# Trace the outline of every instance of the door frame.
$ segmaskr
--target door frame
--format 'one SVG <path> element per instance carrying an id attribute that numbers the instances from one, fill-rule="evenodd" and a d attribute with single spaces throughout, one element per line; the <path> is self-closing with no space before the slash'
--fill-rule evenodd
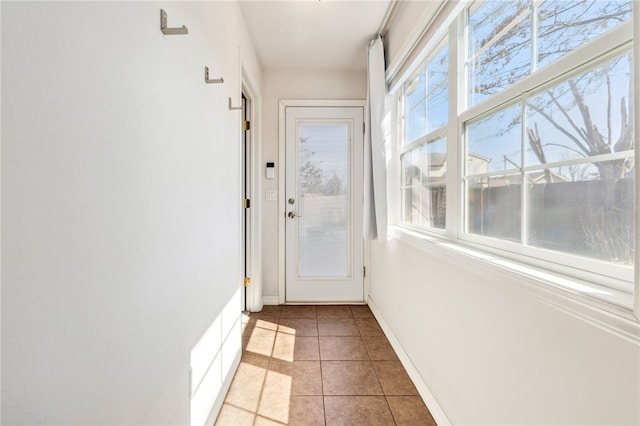
<path id="1" fill-rule="evenodd" d="M 242 296 L 242 308 L 246 307 L 249 312 L 257 312 L 263 309 L 262 280 L 262 238 L 261 213 L 262 205 L 260 197 L 262 189 L 260 167 L 260 159 L 261 153 L 259 139 L 261 97 L 253 84 L 254 79 L 248 74 L 244 67 L 242 67 L 241 94 L 249 101 L 249 107 L 246 112 L 251 124 L 250 130 L 247 135 L 249 142 L 249 150 L 247 154 L 248 168 L 249 179 L 247 188 L 250 201 L 250 207 L 247 214 L 250 227 L 249 238 L 244 239 L 245 248 L 241 247 L 241 256 L 245 249 L 247 254 L 246 265 L 246 274 L 251 280 L 250 286 L 241 292 Z M 245 264 L 239 265 L 240 286 L 244 287 L 242 282 L 245 275 Z M 242 129 L 239 145 L 243 144 L 245 133 Z M 238 125 L 242 126 L 243 115 Z"/>
<path id="2" fill-rule="evenodd" d="M 252 179 L 253 175 L 252 164 L 252 132 L 244 127 L 245 120 L 250 123 L 252 118 L 252 101 L 244 88 L 241 93 L 242 105 L 241 115 L 242 131 L 242 188 L 243 208 L 242 229 L 242 240 L 243 254 L 242 259 L 243 269 L 242 274 L 244 279 L 251 277 L 251 263 L 252 255 L 251 251 L 252 243 L 252 221 L 250 205 L 245 207 L 244 200 L 248 199 L 250 204 L 253 198 L 252 187 Z M 243 282 L 244 288 L 242 292 L 242 308 L 245 312 L 250 310 L 249 302 L 250 290 Z"/>
<path id="3" fill-rule="evenodd" d="M 362 107 L 365 111 L 364 123 L 366 123 L 366 100 L 307 100 L 281 99 L 279 102 L 279 121 L 278 132 L 279 146 L 279 164 L 280 164 L 278 176 L 278 194 L 285 194 L 285 181 L 286 141 L 286 107 Z M 286 255 L 285 248 L 285 204 L 279 196 L 278 209 L 278 297 L 279 304 L 285 304 L 286 278 L 285 259 Z M 363 287 L 364 297 L 366 301 L 368 297 L 368 291 L 365 278 L 365 283 Z M 366 256 L 364 260 L 365 267 L 368 264 Z"/>

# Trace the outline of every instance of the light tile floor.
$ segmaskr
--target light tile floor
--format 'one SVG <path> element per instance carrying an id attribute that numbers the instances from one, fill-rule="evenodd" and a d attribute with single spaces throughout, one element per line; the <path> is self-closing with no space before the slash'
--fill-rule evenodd
<path id="1" fill-rule="evenodd" d="M 215 425 L 302 425 L 306 426 L 321 425 L 437 425 L 433 419 L 370 310 L 367 306 L 265 306 L 263 310 L 246 317 L 243 326 L 243 356 Z"/>

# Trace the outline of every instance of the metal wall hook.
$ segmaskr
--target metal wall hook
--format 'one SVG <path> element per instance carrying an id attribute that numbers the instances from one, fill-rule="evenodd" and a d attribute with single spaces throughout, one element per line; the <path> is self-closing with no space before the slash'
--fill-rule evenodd
<path id="1" fill-rule="evenodd" d="M 181 35 L 188 34 L 188 30 L 186 26 L 183 26 L 179 28 L 168 28 L 167 19 L 167 15 L 165 11 L 161 8 L 161 30 L 163 34 L 168 35 Z"/>
<path id="2" fill-rule="evenodd" d="M 242 105 L 236 107 L 232 106 L 232 100 L 230 96 L 228 99 L 228 106 L 229 110 L 240 110 L 242 109 Z"/>
<path id="3" fill-rule="evenodd" d="M 209 76 L 209 69 L 206 65 L 205 67 L 205 83 L 212 84 L 219 84 L 224 82 L 223 78 L 221 77 L 217 79 L 210 79 Z"/>

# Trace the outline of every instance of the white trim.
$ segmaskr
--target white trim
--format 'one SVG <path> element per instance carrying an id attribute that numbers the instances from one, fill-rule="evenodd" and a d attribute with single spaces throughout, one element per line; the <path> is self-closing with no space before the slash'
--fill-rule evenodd
<path id="1" fill-rule="evenodd" d="M 281 106 L 288 107 L 365 107 L 367 101 L 363 100 L 336 100 L 308 99 L 281 99 L 279 102 Z"/>
<path id="2" fill-rule="evenodd" d="M 417 390 L 437 424 L 443 426 L 452 424 L 430 389 L 428 385 L 412 362 L 410 358 L 404 350 L 402 346 L 384 319 L 381 312 L 376 305 L 373 299 L 368 297 L 368 305 L 383 331 L 388 340 L 406 371 L 416 387 Z"/>
<path id="3" fill-rule="evenodd" d="M 240 294 L 241 301 L 244 301 L 243 281 L 246 258 L 244 251 L 244 247 L 246 239 L 245 231 L 245 227 L 242 223 L 244 215 L 243 201 L 244 193 L 243 184 L 245 179 L 244 150 L 244 140 L 242 128 L 242 120 L 241 113 L 237 114 L 233 110 L 233 114 L 229 114 L 229 123 L 231 127 L 235 127 L 237 132 L 235 136 L 235 141 L 237 160 L 236 166 L 239 173 L 236 177 L 238 191 L 235 195 L 234 204 L 235 202 L 234 210 L 235 214 L 238 219 L 237 240 L 237 259 L 239 259 L 237 266 L 237 290 Z"/>
<path id="4" fill-rule="evenodd" d="M 279 297 L 277 296 L 263 296 L 263 305 L 279 305 Z"/>
<path id="5" fill-rule="evenodd" d="M 390 130 L 385 143 L 387 166 L 387 195 L 388 225 L 396 224 L 400 219 L 400 192 L 399 185 L 395 185 L 396 182 L 400 182 L 400 163 L 399 159 L 398 146 L 400 139 L 401 124 L 399 119 L 391 119 Z M 386 104 L 389 110 L 388 113 L 390 117 L 399 117 L 401 113 L 402 108 L 399 101 L 399 97 L 397 94 L 387 95 Z"/>
<path id="6" fill-rule="evenodd" d="M 0 138 L 0 242 L 5 241 L 3 237 L 4 232 L 2 224 L 4 221 L 2 220 L 4 211 L 2 204 L 1 188 L 3 188 L 2 179 L 3 174 L 2 171 L 2 154 L 6 145 L 3 145 L 1 135 Z M 1 313 L 2 301 L 2 286 L 3 282 L 2 278 L 4 275 L 2 272 L 2 262 L 0 262 L 0 320 L 2 317 Z M 2 355 L 3 351 L 2 344 L 2 328 L 0 325 L 0 366 L 2 366 Z M 4 129 L 1 124 L 3 115 L 2 112 L 2 102 L 0 102 L 0 129 Z M 2 44 L 1 40 L 2 36 L 2 31 L 0 31 L 0 57 L 2 57 Z M 2 248 L 3 244 L 0 244 L 0 259 L 3 259 L 3 252 Z M 0 401 L 0 423 L 2 423 L 2 404 Z M 0 3 L 0 22 L 2 22 L 2 6 Z M 0 372 L 0 389 L 3 389 L 2 384 L 2 375 Z M 2 93 L 1 87 L 2 85 L 2 78 L 0 78 L 0 93 Z"/>
<path id="7" fill-rule="evenodd" d="M 364 240 L 363 238 L 363 263 L 364 271 L 367 271 L 364 275 L 363 282 L 363 303 L 366 303 L 369 297 L 370 283 L 370 241 Z"/>
<path id="8" fill-rule="evenodd" d="M 516 262 L 451 241 L 421 234 L 398 227 L 392 227 L 389 232 L 389 236 L 427 253 L 431 256 L 443 256 L 457 258 L 462 262 L 472 263 L 475 270 L 495 277 L 492 282 L 514 288 L 556 309 L 640 346 L 640 323 L 631 310 L 584 295 L 577 290 L 572 290 L 567 286 L 568 280 L 564 277 Z M 622 295 L 607 288 L 601 288 L 613 299 Z M 574 286 L 593 286 L 575 281 Z"/>
<path id="9" fill-rule="evenodd" d="M 460 227 L 461 196 L 462 192 L 459 177 L 464 169 L 464 164 L 461 146 L 462 129 L 457 119 L 463 95 L 466 91 L 466 79 L 464 71 L 464 64 L 462 59 L 464 48 L 459 41 L 463 35 L 459 24 L 462 20 L 462 12 L 449 28 L 449 82 L 449 122 L 447 140 L 447 164 L 446 187 L 447 189 L 445 234 L 451 238 L 457 238 L 457 231 Z"/>
<path id="10" fill-rule="evenodd" d="M 399 0 L 391 0 L 386 12 L 378 29 L 378 34 L 383 35 L 387 31 L 391 21 L 397 9 L 398 3 L 399 5 Z"/>
<path id="11" fill-rule="evenodd" d="M 401 155 L 407 152 L 433 142 L 439 139 L 447 138 L 449 133 L 449 129 L 448 122 L 442 126 L 434 130 L 427 134 L 422 136 L 407 144 L 405 144 L 399 148 L 399 152 Z"/>
<path id="12" fill-rule="evenodd" d="M 360 107 L 364 108 L 366 104 L 366 100 L 328 100 L 306 99 L 279 99 L 278 136 L 278 160 L 280 165 L 278 169 L 278 194 L 285 194 L 285 182 L 286 126 L 285 113 L 287 107 Z M 284 198 L 278 200 L 278 297 L 278 304 L 285 304 L 285 277 L 286 273 L 285 264 L 285 203 Z"/>
<path id="13" fill-rule="evenodd" d="M 634 42 L 634 49 L 633 53 L 634 57 L 634 83 L 636 97 L 635 102 L 635 137 L 634 146 L 636 147 L 635 152 L 635 219 L 635 267 L 634 308 L 635 317 L 640 319 L 640 214 L 637 213 L 640 208 L 640 166 L 640 149 L 638 149 L 640 138 L 640 91 L 638 90 L 640 87 L 640 2 L 636 0 L 633 5 L 633 18 L 634 28 L 633 32 Z"/>
<path id="14" fill-rule="evenodd" d="M 236 372 L 240 364 L 242 356 L 242 350 L 240 349 L 236 355 L 233 362 L 228 374 L 223 383 L 218 393 L 215 401 L 204 425 L 214 425 L 218 416 L 230 387 Z"/>
<path id="15" fill-rule="evenodd" d="M 620 291 L 628 295 L 632 294 L 633 267 L 615 264 L 596 259 L 584 257 L 569 253 L 524 244 L 520 242 L 514 242 L 498 238 L 469 233 L 461 233 L 458 239 L 458 243 L 474 247 L 482 251 L 495 254 L 524 264 L 528 264 L 548 270 L 552 270 L 557 273 L 596 285 L 599 285 Z M 629 300 L 623 300 L 622 305 L 630 308 Z"/>
<path id="16" fill-rule="evenodd" d="M 250 194 L 251 206 L 249 210 L 251 231 L 249 240 L 250 252 L 247 257 L 248 263 L 247 267 L 248 275 L 251 279 L 251 286 L 248 287 L 246 305 L 249 311 L 260 311 L 262 307 L 262 224 L 261 216 L 262 212 L 262 194 L 261 151 L 261 144 L 259 140 L 261 101 L 259 94 L 247 69 L 242 67 L 242 89 L 250 101 L 250 117 L 251 123 L 249 163 L 250 173 Z"/>
<path id="17" fill-rule="evenodd" d="M 285 169 L 286 147 L 286 107 L 290 105 L 289 102 L 281 100 L 279 103 L 278 154 L 279 167 L 278 168 L 278 194 L 281 194 L 278 198 L 278 229 L 277 227 L 278 238 L 278 304 L 285 304 L 285 285 L 286 266 L 285 227 L 285 208 L 283 196 L 285 193 L 285 180 L 286 176 Z"/>
<path id="18" fill-rule="evenodd" d="M 515 175 L 520 176 L 529 172 L 557 168 L 570 165 L 577 165 L 597 163 L 625 159 L 633 157 L 634 150 L 628 150 L 611 153 L 589 156 L 566 160 L 517 167 L 501 170 L 497 170 L 480 173 L 472 173 L 465 175 L 464 180 L 497 176 L 498 177 Z M 521 163 L 525 162 L 520 158 Z M 468 122 L 467 125 L 474 123 Z"/>

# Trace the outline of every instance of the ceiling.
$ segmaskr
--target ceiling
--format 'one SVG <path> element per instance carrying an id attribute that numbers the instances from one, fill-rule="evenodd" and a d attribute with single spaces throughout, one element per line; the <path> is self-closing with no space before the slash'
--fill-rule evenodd
<path id="1" fill-rule="evenodd" d="M 374 38 L 384 20 L 392 0 L 362 0 L 358 1 L 338 0 L 320 0 L 258 1 L 240 0 L 240 6 L 255 48 L 264 70 L 319 71 L 364 71 L 366 67 L 366 48 L 368 40 Z"/>

